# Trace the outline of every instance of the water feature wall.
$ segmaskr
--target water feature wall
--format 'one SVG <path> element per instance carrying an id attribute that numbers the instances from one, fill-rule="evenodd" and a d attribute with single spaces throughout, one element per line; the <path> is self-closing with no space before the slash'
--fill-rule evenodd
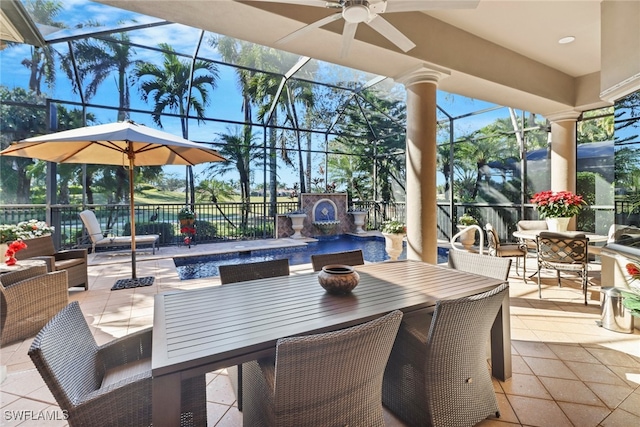
<path id="1" fill-rule="evenodd" d="M 346 234 L 354 232 L 356 228 L 353 221 L 353 215 L 347 213 L 348 205 L 348 198 L 346 193 L 304 193 L 300 195 L 300 211 L 304 212 L 307 216 L 304 221 L 304 226 L 300 233 L 304 236 L 311 237 L 323 235 L 322 230 L 312 223 L 326 221 L 335 221 L 339 223 L 327 234 L 332 235 Z M 291 226 L 291 221 L 287 214 L 277 215 L 276 224 L 276 238 L 283 238 L 290 237 L 294 232 Z M 326 214 L 322 213 L 326 210 Z"/>

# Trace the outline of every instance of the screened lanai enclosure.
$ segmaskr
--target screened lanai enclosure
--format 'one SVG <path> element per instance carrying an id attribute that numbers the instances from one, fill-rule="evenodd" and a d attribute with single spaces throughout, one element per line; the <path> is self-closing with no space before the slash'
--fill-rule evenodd
<path id="1" fill-rule="evenodd" d="M 0 95 L 2 148 L 27 137 L 84 126 L 126 120 L 157 128 L 218 150 L 229 161 L 192 167 L 140 167 L 135 175 L 137 233 L 161 233 L 163 244 L 174 244 L 182 239 L 177 215 L 185 206 L 197 213 L 198 241 L 274 237 L 275 217 L 296 210 L 302 193 L 347 193 L 349 209 L 367 211 L 367 228 L 375 229 L 389 219 L 405 220 L 405 87 L 386 76 L 374 75 L 197 29 L 86 1 L 28 1 L 22 2 L 47 41 L 41 48 L 9 42 L 0 53 L 2 68 Z M 538 217 L 529 200 L 534 193 L 550 188 L 549 153 L 550 124 L 547 119 L 532 113 L 438 91 L 438 238 L 448 240 L 455 231 L 456 218 L 467 212 L 483 224 L 490 221 L 507 241 L 519 219 Z M 11 224 L 34 218 L 56 225 L 60 247 L 86 244 L 78 214 L 85 208 L 94 209 L 104 225 L 115 234 L 128 233 L 128 174 L 124 166 L 49 164 L 30 159 L 1 156 L 0 161 L 0 223 Z M 590 204 L 579 216 L 579 228 L 604 233 L 614 219 L 614 108 L 584 113 L 578 125 L 577 189 Z"/>

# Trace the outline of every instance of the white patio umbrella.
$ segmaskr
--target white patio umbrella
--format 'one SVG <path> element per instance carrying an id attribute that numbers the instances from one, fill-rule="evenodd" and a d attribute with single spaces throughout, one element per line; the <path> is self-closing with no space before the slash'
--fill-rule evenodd
<path id="1" fill-rule="evenodd" d="M 0 155 L 25 157 L 59 163 L 68 163 L 118 165 L 129 167 L 130 216 L 132 243 L 131 247 L 132 265 L 132 280 L 136 282 L 136 257 L 133 172 L 135 166 L 192 165 L 209 162 L 226 161 L 217 151 L 192 142 L 177 136 L 129 121 L 85 127 L 29 138 L 13 143 L 7 148 L 0 151 Z"/>

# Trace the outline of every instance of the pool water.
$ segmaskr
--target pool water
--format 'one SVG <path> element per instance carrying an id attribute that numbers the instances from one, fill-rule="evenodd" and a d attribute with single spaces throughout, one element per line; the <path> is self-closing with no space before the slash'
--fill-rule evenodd
<path id="1" fill-rule="evenodd" d="M 384 248 L 386 244 L 383 237 L 359 237 L 346 235 L 327 237 L 320 237 L 317 242 L 311 242 L 305 246 L 293 248 L 269 249 L 191 257 L 173 258 L 180 280 L 219 276 L 218 265 L 239 264 L 289 258 L 289 265 L 311 264 L 311 254 L 318 254 L 339 252 L 357 249 L 362 249 L 365 261 L 372 262 L 380 262 L 390 259 Z M 446 262 L 447 257 L 446 249 L 439 248 L 438 257 L 438 262 Z M 406 259 L 406 242 L 404 247 L 399 259 Z"/>

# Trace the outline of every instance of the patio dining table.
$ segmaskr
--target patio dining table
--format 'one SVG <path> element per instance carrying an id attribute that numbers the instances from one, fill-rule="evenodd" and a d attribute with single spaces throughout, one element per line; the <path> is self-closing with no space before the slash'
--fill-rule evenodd
<path id="1" fill-rule="evenodd" d="M 168 292 L 155 296 L 152 363 L 153 387 L 153 426 L 174 426 L 179 424 L 180 412 L 181 380 L 262 357 L 275 354 L 276 340 L 284 337 L 320 333 L 350 327 L 373 319 L 397 309 L 407 312 L 423 309 L 433 309 L 438 300 L 458 298 L 478 294 L 499 286 L 503 281 L 417 261 L 390 261 L 356 266 L 361 281 L 349 295 L 334 295 L 327 293 L 317 282 L 317 273 L 293 274 L 289 276 L 249 281 L 229 286 L 214 286 L 204 289 Z M 491 334 L 492 374 L 501 381 L 511 378 L 511 353 L 509 309 L 509 298 L 507 295 L 494 323 Z"/>

